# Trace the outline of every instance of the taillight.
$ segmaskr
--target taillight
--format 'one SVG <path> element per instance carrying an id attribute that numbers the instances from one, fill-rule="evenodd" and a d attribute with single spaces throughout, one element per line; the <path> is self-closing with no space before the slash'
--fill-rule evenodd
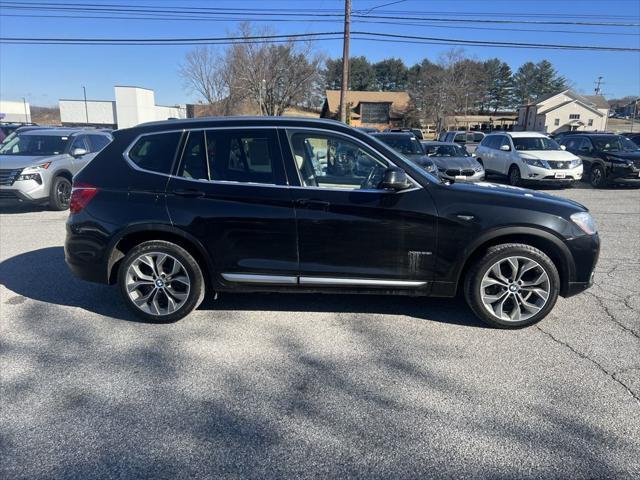
<path id="1" fill-rule="evenodd" d="M 76 184 L 74 182 L 72 189 L 70 204 L 70 213 L 74 214 L 78 213 L 89 204 L 89 203 L 98 192 L 98 188 L 92 185 L 84 184 L 80 183 Z"/>

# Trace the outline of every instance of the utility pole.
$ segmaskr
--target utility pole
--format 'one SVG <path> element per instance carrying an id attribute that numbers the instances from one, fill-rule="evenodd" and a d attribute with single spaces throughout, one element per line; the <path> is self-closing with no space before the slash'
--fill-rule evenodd
<path id="1" fill-rule="evenodd" d="M 340 118 L 341 122 L 346 123 L 347 121 L 347 95 L 349 80 L 349 52 L 350 32 L 351 0 L 345 0 L 345 12 L 344 31 L 343 52 L 343 56 L 342 60 L 343 64 L 342 73 L 342 78 L 340 98 Z"/>
<path id="2" fill-rule="evenodd" d="M 601 95 L 601 88 L 603 77 L 604 76 L 598 76 L 596 83 L 596 86 L 594 91 L 595 93 L 595 95 Z"/>
<path id="3" fill-rule="evenodd" d="M 633 133 L 634 129 L 635 118 L 637 114 L 637 105 L 640 98 L 636 98 L 634 102 L 634 107 L 631 121 L 631 125 L 630 132 Z"/>
<path id="4" fill-rule="evenodd" d="M 87 102 L 86 89 L 84 85 L 83 88 L 85 109 L 86 118 L 86 122 L 87 126 L 89 124 L 88 113 L 88 106 Z"/>
<path id="5" fill-rule="evenodd" d="M 22 97 L 24 110 L 25 119 L 25 123 L 29 123 L 29 117 L 28 113 L 27 104 L 25 97 Z"/>

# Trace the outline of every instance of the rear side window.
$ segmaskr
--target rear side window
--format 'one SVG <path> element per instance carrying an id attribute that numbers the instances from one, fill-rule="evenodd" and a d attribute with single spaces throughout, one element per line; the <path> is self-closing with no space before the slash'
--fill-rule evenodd
<path id="1" fill-rule="evenodd" d="M 145 170 L 166 174 L 170 174 L 177 147 L 181 136 L 181 132 L 167 132 L 142 136 L 133 146 L 128 153 L 129 159 L 138 167 Z"/>
<path id="2" fill-rule="evenodd" d="M 282 185 L 286 184 L 279 147 L 275 131 L 257 130 L 220 131 L 212 130 L 190 132 L 183 152 L 178 175 L 188 179 L 228 181 Z"/>

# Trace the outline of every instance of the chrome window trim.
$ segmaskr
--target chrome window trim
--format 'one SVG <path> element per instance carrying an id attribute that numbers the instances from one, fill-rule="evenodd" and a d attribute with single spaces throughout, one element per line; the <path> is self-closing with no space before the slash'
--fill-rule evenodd
<path id="1" fill-rule="evenodd" d="M 192 131 L 204 131 L 206 143 L 206 132 L 209 131 L 245 129 L 249 130 L 268 129 L 276 131 L 280 129 L 289 130 L 309 130 L 319 132 L 326 132 L 339 135 L 355 141 L 365 146 L 370 150 L 374 150 L 373 148 L 361 140 L 346 134 L 332 130 L 326 130 L 315 127 L 258 126 L 245 125 L 247 126 L 227 126 L 204 128 L 188 128 L 156 131 L 138 134 L 125 150 L 122 155 L 131 168 L 137 171 L 185 181 L 212 184 L 254 186 L 258 187 L 283 188 L 316 189 L 322 191 L 338 191 L 347 192 L 380 193 L 384 192 L 391 193 L 391 191 L 382 189 L 342 189 L 319 187 L 295 186 L 288 183 L 284 185 L 223 180 L 190 179 L 172 174 L 176 166 L 176 161 L 181 160 L 187 143 L 177 147 L 171 169 L 172 173 L 168 174 L 144 169 L 138 166 L 129 156 L 130 151 L 142 137 L 170 133 L 177 133 L 188 134 Z M 402 168 L 409 178 L 414 186 L 411 188 L 393 192 L 400 195 L 424 188 L 413 178 L 406 169 Z M 379 151 L 375 150 L 377 154 L 396 168 L 400 168 Z M 294 165 L 299 176 L 300 172 L 295 165 Z M 287 135 L 288 144 L 289 139 Z"/>
<path id="2" fill-rule="evenodd" d="M 295 276 L 269 275 L 253 274 L 227 273 L 222 273 L 221 275 L 224 280 L 237 283 L 265 284 L 290 285 L 298 284 L 298 278 Z"/>

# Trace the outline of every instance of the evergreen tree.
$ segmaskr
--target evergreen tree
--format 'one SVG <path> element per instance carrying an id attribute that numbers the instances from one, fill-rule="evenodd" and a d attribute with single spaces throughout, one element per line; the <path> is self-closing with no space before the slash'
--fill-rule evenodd
<path id="1" fill-rule="evenodd" d="M 558 75 L 557 71 L 553 67 L 551 63 L 547 60 L 543 60 L 536 64 L 536 79 L 534 85 L 534 92 L 536 97 L 539 97 L 548 94 L 559 92 L 567 88 L 566 83 L 566 79 Z"/>
<path id="2" fill-rule="evenodd" d="M 528 103 L 534 99 L 536 95 L 536 81 L 537 70 L 536 65 L 531 62 L 527 62 L 520 66 L 513 78 L 513 82 L 514 86 L 513 90 L 514 98 L 514 102 L 519 105 Z"/>
<path id="3" fill-rule="evenodd" d="M 382 91 L 402 91 L 406 89 L 407 85 L 407 79 L 408 69 L 400 58 L 389 58 L 373 64 L 373 68 L 375 73 L 375 89 Z"/>
<path id="4" fill-rule="evenodd" d="M 499 110 L 510 108 L 513 103 L 513 78 L 511 69 L 508 64 L 499 60 L 497 57 L 484 62 L 484 70 L 486 77 L 486 93 L 484 97 L 484 102 L 494 113 Z"/>
<path id="5" fill-rule="evenodd" d="M 369 62 L 365 56 L 350 58 L 350 62 L 349 89 L 358 91 L 361 90 L 374 90 L 376 81 L 375 72 L 373 67 Z M 340 90 L 342 81 L 342 58 L 328 59 L 325 63 L 325 68 L 324 72 L 326 88 L 333 90 Z"/>

